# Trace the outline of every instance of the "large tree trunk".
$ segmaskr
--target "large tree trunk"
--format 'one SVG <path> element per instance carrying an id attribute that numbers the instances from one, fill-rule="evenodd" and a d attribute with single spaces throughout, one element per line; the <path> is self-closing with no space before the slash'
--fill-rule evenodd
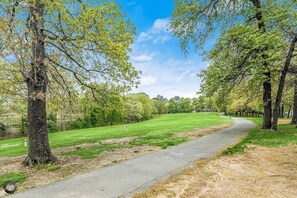
<path id="1" fill-rule="evenodd" d="M 32 58 L 31 69 L 27 80 L 28 94 L 28 121 L 29 125 L 28 130 L 28 140 L 29 146 L 28 155 L 23 163 L 25 165 L 43 164 L 53 162 L 57 159 L 52 155 L 49 145 L 46 121 L 46 95 L 48 80 L 46 71 L 46 67 L 44 63 L 45 55 L 45 50 L 44 41 L 45 37 L 42 30 L 44 23 L 43 25 L 44 4 L 39 1 L 41 0 L 36 0 L 34 4 L 30 8 L 30 19 L 29 24 L 30 31 L 32 35 Z"/>
<path id="2" fill-rule="evenodd" d="M 263 99 L 264 107 L 263 120 L 262 129 L 270 129 L 272 125 L 271 123 L 272 113 L 272 109 L 271 104 L 272 106 L 271 95 L 271 85 L 270 81 L 268 82 L 264 82 L 263 85 Z M 269 74 L 269 79 L 270 77 L 270 72 Z"/>
<path id="3" fill-rule="evenodd" d="M 294 93 L 294 100 L 293 111 L 293 115 L 292 119 L 291 124 L 297 124 L 297 80 L 295 80 Z"/>
<path id="4" fill-rule="evenodd" d="M 297 34 L 296 34 L 291 43 L 287 56 L 285 64 L 282 70 L 278 88 L 277 94 L 275 102 L 274 110 L 273 115 L 273 119 L 272 128 L 273 130 L 277 130 L 278 116 L 280 105 L 282 99 L 283 91 L 285 83 L 285 79 L 289 69 L 291 62 L 291 61 L 297 40 Z"/>
<path id="5" fill-rule="evenodd" d="M 263 83 L 263 99 L 264 107 L 263 120 L 262 129 L 270 129 L 272 125 L 272 107 L 271 88 L 271 74 L 268 67 L 268 64 L 265 60 L 262 66 L 269 71 L 262 74 L 265 76 L 265 80 Z M 264 20 L 263 22 L 263 15 L 261 11 L 261 0 L 250 0 L 252 3 L 254 7 L 258 9 L 255 14 L 255 18 L 257 19 L 258 24 L 258 28 L 264 35 L 266 31 Z M 259 51 L 264 54 L 262 56 L 264 60 L 267 59 L 268 58 L 266 54 L 265 53 L 265 48 L 263 51 Z"/>

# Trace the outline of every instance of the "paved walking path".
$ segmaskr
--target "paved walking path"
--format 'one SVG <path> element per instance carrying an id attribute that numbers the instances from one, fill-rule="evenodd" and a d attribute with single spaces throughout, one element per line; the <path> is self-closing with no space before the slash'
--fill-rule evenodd
<path id="1" fill-rule="evenodd" d="M 219 150 L 230 145 L 235 144 L 242 135 L 255 126 L 251 121 L 239 118 L 234 118 L 234 125 L 231 127 L 210 135 L 164 150 L 132 159 L 110 166 L 77 176 L 45 186 L 14 195 L 11 197 L 32 198 L 112 198 L 122 196 L 128 196 L 135 192 L 146 188 L 159 181 L 166 179 L 183 169 L 193 164 L 198 159 L 210 157 Z"/>

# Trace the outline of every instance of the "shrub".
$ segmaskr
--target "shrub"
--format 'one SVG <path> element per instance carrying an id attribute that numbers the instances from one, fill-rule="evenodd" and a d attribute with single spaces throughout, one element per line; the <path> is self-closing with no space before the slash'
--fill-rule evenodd
<path id="1" fill-rule="evenodd" d="M 56 115 L 55 115 L 51 113 L 47 116 L 47 128 L 49 133 L 57 132 L 58 131 L 57 126 L 57 119 Z"/>

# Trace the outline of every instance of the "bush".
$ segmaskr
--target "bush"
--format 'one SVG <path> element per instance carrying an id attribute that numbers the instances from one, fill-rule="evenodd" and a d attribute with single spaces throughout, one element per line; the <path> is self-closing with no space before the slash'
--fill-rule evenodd
<path id="1" fill-rule="evenodd" d="M 53 114 L 52 113 L 48 115 L 47 118 L 47 128 L 49 133 L 57 132 L 58 131 L 57 126 L 57 117 Z"/>
<path id="2" fill-rule="evenodd" d="M 80 118 L 76 120 L 71 122 L 70 122 L 69 126 L 70 124 L 70 129 L 78 129 L 89 128 L 93 126 L 91 124 L 88 120 L 84 119 L 80 119 Z"/>

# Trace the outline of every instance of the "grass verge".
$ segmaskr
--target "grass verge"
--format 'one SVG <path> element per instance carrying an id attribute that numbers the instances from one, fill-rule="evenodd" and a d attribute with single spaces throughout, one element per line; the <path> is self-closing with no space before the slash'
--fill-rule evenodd
<path id="1" fill-rule="evenodd" d="M 26 180 L 27 177 L 25 173 L 23 172 L 6 172 L 8 173 L 0 174 L 0 186 L 3 187 L 4 183 L 9 180 L 13 181 L 17 183 L 20 183 Z"/>
<path id="2" fill-rule="evenodd" d="M 295 125 L 285 124 L 280 124 L 278 127 L 278 131 L 268 130 L 262 130 L 261 127 L 262 122 L 262 118 L 254 117 L 256 118 L 250 118 L 250 117 L 246 119 L 248 119 L 252 121 L 257 124 L 257 127 L 251 130 L 243 140 L 234 146 L 229 148 L 222 152 L 222 155 L 227 155 L 231 154 L 242 153 L 246 150 L 247 146 L 251 144 L 256 145 L 268 147 L 279 147 L 283 146 L 296 145 L 297 143 L 297 130 Z"/>

